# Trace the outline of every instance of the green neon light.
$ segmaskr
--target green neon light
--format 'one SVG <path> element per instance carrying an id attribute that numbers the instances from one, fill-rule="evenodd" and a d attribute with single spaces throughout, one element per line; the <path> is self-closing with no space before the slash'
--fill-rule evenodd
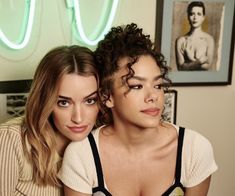
<path id="1" fill-rule="evenodd" d="M 97 44 L 99 40 L 101 40 L 111 27 L 117 8 L 118 4 L 118 0 L 106 0 L 107 3 L 104 5 L 105 11 L 102 12 L 103 16 L 102 14 L 100 21 L 99 19 L 99 23 L 98 28 L 92 33 L 94 34 L 96 38 L 92 40 L 87 37 L 84 31 L 81 18 L 80 11 L 79 3 L 77 2 L 80 0 L 67 0 L 67 6 L 71 8 L 73 7 L 74 9 L 76 24 L 76 31 L 78 32 L 79 36 L 84 43 L 90 45 L 95 45 Z M 110 5 L 112 1 L 113 1 L 112 5 L 110 7 Z M 106 22 L 105 18 L 108 18 Z M 109 15 L 108 13 L 109 11 Z"/>
<path id="2" fill-rule="evenodd" d="M 34 18 L 35 8 L 36 0 L 25 0 L 25 14 L 24 25 L 24 30 L 23 34 L 22 39 L 20 39 L 19 43 L 14 43 L 9 40 L 5 35 L 1 29 L 0 30 L 0 40 L 10 48 L 15 49 L 21 49 L 25 47 L 28 44 L 32 30 L 33 22 Z"/>
<path id="3" fill-rule="evenodd" d="M 105 9 L 102 13 L 101 20 L 100 18 L 98 28 L 93 31 L 93 34 L 96 38 L 92 40 L 87 37 L 84 31 L 80 14 L 79 0 L 67 0 L 67 6 L 70 8 L 74 7 L 75 18 L 76 22 L 76 32 L 77 30 L 79 36 L 83 42 L 89 45 L 95 45 L 97 44 L 99 40 L 101 40 L 111 27 L 117 8 L 118 2 L 118 0 L 113 0 L 112 6 L 111 4 L 111 0 L 106 0 L 106 4 L 104 6 Z M 15 43 L 9 40 L 0 28 L 0 39 L 4 44 L 10 48 L 18 50 L 24 48 L 28 43 L 31 35 L 34 18 L 36 0 L 25 0 L 25 17 L 23 25 L 23 34 L 19 40 L 21 40 L 19 42 Z M 108 18 L 106 23 L 105 17 L 106 18 Z"/>

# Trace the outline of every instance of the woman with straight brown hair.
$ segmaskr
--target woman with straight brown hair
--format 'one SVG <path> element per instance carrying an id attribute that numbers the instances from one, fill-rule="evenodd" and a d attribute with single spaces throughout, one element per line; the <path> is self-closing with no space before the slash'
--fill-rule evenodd
<path id="1" fill-rule="evenodd" d="M 18 195 L 31 196 L 58 196 L 62 195 L 62 188 L 57 177 L 57 173 L 60 166 L 64 151 L 66 147 L 71 140 L 79 141 L 85 138 L 94 126 L 99 109 L 98 106 L 98 76 L 93 54 L 88 48 L 77 46 L 61 46 L 50 51 L 43 57 L 36 70 L 29 95 L 27 99 L 24 116 L 8 121 L 0 126 L 0 196 L 14 196 Z"/>

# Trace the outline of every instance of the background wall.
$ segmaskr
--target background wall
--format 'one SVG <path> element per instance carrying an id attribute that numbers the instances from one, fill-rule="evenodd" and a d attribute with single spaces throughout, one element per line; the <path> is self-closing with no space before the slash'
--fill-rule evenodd
<path id="1" fill-rule="evenodd" d="M 235 85 L 233 81 L 233 85 L 222 86 L 186 87 L 180 87 L 174 88 L 178 91 L 177 114 L 177 124 L 191 128 L 205 135 L 213 144 L 215 156 L 219 169 L 213 176 L 210 189 L 209 196 L 235 195 L 234 183 L 235 181 L 235 123 L 234 113 L 235 109 Z M 0 43 L 0 82 L 10 78 L 18 80 L 21 79 L 32 79 L 35 68 L 38 62 L 46 52 L 57 45 L 68 44 L 80 44 L 77 40 L 73 38 L 66 7 L 64 0 L 41 0 L 37 2 L 37 8 L 36 25 L 33 30 L 33 38 L 28 47 L 20 52 L 9 50 Z M 140 1 L 142 0 L 120 0 L 116 16 L 112 25 L 118 25 L 131 22 L 135 22 L 142 26 L 145 32 L 150 34 L 153 39 L 155 35 L 156 0 Z M 93 0 L 80 0 L 82 2 L 87 2 L 85 10 L 83 11 L 84 19 L 88 24 L 88 31 L 92 30 L 92 26 L 95 24 L 97 17 L 97 10 Z M 3 19 L 1 9 L 8 3 L 12 4 L 8 6 L 12 9 L 9 14 L 15 13 L 14 9 L 18 9 L 15 3 L 20 1 L 6 0 L 1 0 L 0 5 L 0 25 L 2 29 L 6 27 L 12 29 L 9 17 Z M 0 118 L 3 118 L 6 102 L 6 95 L 0 95 Z M 102 4 L 103 0 L 95 0 L 97 4 Z M 233 80 L 235 79 L 235 67 L 233 70 Z M 5 18 L 8 13 L 4 13 Z M 21 4 L 25 2 L 21 0 Z"/>
<path id="2" fill-rule="evenodd" d="M 235 86 L 234 82 L 235 78 L 235 67 L 233 70 L 233 84 L 228 86 L 200 87 L 184 87 L 176 88 L 178 92 L 177 123 L 191 128 L 200 132 L 204 135 L 211 141 L 214 148 L 215 158 L 217 162 L 219 169 L 213 176 L 209 196 L 235 195 L 234 185 L 235 179 L 235 144 L 234 140 L 235 136 L 235 120 L 234 116 L 235 106 L 234 99 L 235 101 Z M 235 66 L 235 62 L 234 60 L 233 66 Z"/>

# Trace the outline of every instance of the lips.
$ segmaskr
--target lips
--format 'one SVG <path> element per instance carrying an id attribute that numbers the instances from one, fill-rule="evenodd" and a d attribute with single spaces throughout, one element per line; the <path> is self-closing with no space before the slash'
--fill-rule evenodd
<path id="1" fill-rule="evenodd" d="M 141 110 L 142 113 L 149 115 L 154 117 L 159 115 L 160 111 L 160 109 L 158 108 L 149 108 L 147 109 Z"/>
<path id="2" fill-rule="evenodd" d="M 89 126 L 85 125 L 87 126 L 68 126 L 68 127 L 72 132 L 79 133 L 84 132 L 87 128 Z"/>

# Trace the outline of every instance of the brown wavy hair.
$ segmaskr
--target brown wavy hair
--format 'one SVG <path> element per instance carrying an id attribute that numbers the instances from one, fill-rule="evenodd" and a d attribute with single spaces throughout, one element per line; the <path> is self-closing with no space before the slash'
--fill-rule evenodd
<path id="1" fill-rule="evenodd" d="M 103 101 L 103 105 L 104 111 L 102 120 L 104 124 L 109 124 L 113 122 L 112 114 L 110 109 L 105 106 L 105 103 L 109 98 L 112 93 L 113 77 L 114 73 L 118 71 L 119 67 L 117 62 L 122 58 L 127 57 L 130 59 L 127 65 L 128 73 L 122 77 L 123 81 L 123 84 L 127 85 L 130 78 L 134 76 L 135 73 L 131 66 L 138 61 L 138 58 L 142 55 L 149 55 L 153 57 L 159 67 L 161 71 L 162 77 L 165 82 L 165 90 L 171 85 L 171 81 L 168 77 L 169 68 L 166 63 L 164 56 L 158 51 L 157 47 L 151 40 L 149 35 L 143 33 L 143 29 L 138 27 L 136 23 L 132 23 L 124 26 L 120 26 L 114 27 L 108 32 L 104 39 L 99 42 L 96 50 L 95 51 L 95 55 L 98 67 L 99 67 L 99 72 L 101 88 L 101 94 Z"/>
<path id="2" fill-rule="evenodd" d="M 22 133 L 24 150 L 29 160 L 32 164 L 33 170 L 33 180 L 40 185 L 60 185 L 59 181 L 57 178 L 57 174 L 60 164 L 61 163 L 56 163 L 56 142 L 55 131 L 51 116 L 54 104 L 57 102 L 58 90 L 59 86 L 58 84 L 63 75 L 74 73 L 84 76 L 89 76 L 93 75 L 99 83 L 97 67 L 96 66 L 93 52 L 87 48 L 73 45 L 71 46 L 61 46 L 53 49 L 44 56 L 37 67 L 26 104 L 25 115 L 23 122 L 23 131 Z"/>

